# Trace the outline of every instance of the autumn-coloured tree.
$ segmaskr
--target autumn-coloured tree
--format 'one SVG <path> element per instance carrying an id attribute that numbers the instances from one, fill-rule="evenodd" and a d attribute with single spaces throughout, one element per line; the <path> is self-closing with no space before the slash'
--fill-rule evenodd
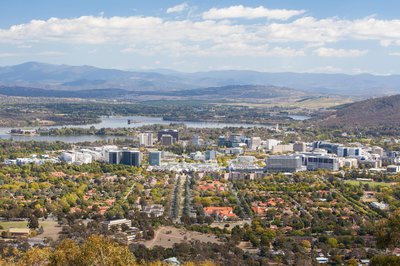
<path id="1" fill-rule="evenodd" d="M 65 239 L 60 243 L 54 251 L 51 256 L 51 265 L 58 266 L 72 266 L 77 265 L 77 261 L 79 260 L 81 253 L 80 254 L 80 249 L 78 245 L 75 241 L 69 239 Z"/>
<path id="2" fill-rule="evenodd" d="M 122 246 L 111 240 L 101 236 L 94 235 L 88 238 L 81 247 L 79 257 L 77 263 L 79 265 L 85 266 L 86 265 L 121 265 L 132 266 L 137 265 L 136 260 L 134 256 L 129 250 L 127 246 Z"/>
<path id="3" fill-rule="evenodd" d="M 27 251 L 19 262 L 20 265 L 41 266 L 49 265 L 50 261 L 51 249 L 49 248 L 36 248 L 36 247 Z"/>

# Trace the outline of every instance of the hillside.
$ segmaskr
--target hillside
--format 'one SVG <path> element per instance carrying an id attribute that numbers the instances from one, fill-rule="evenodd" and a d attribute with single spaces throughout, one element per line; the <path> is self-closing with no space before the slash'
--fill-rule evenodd
<path id="1" fill-rule="evenodd" d="M 400 126 L 400 95 L 396 95 L 392 96 L 388 96 L 379 98 L 375 98 L 349 104 L 341 107 L 328 117 L 322 120 L 320 124 L 324 126 L 354 127 L 384 126 Z"/>
<path id="2" fill-rule="evenodd" d="M 274 86 L 250 85 L 228 85 L 230 86 L 217 87 L 203 88 L 192 90 L 187 90 L 170 93 L 171 96 L 178 96 L 198 98 L 207 99 L 213 99 L 217 98 L 224 99 L 265 99 L 283 97 L 298 97 L 308 95 L 301 91 L 292 89 Z"/>
<path id="3" fill-rule="evenodd" d="M 192 89 L 188 90 L 166 91 L 159 90 L 139 91 L 133 91 L 111 88 L 107 89 L 77 90 L 64 90 L 44 89 L 28 87 L 14 86 L 0 86 L 0 95 L 11 96 L 34 97 L 78 98 L 84 98 L 88 99 L 93 98 L 101 98 L 106 99 L 124 97 L 125 99 L 130 98 L 134 98 L 140 101 L 140 97 L 151 98 L 159 98 L 192 99 L 217 100 L 227 99 L 231 100 L 240 99 L 268 99 L 282 97 L 286 98 L 307 96 L 307 94 L 303 92 L 291 89 L 272 86 L 242 85 L 229 85 L 231 86 Z"/>

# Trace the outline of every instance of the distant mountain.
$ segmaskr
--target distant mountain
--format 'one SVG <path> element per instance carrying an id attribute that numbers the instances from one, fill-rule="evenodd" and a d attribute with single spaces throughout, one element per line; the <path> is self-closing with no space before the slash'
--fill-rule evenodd
<path id="1" fill-rule="evenodd" d="M 62 89 L 66 90 L 75 89 L 105 89 L 114 88 L 132 90 L 146 90 L 150 89 L 157 90 L 169 90 L 186 88 L 187 86 L 178 78 L 150 72 L 133 72 L 110 69 L 103 69 L 90 66 L 79 66 L 57 65 L 46 64 L 34 62 L 30 62 L 19 65 L 4 67 L 0 67 L 0 85 L 16 85 L 20 86 L 41 88 L 48 89 Z"/>
<path id="2" fill-rule="evenodd" d="M 82 90 L 77 91 L 55 90 L 50 90 L 37 88 L 23 87 L 17 87 L 0 86 L 0 95 L 10 96 L 31 97 L 44 97 L 67 98 L 81 98 L 86 99 L 97 98 L 101 98 L 105 99 L 110 98 L 116 98 L 131 94 L 131 92 L 125 90 L 119 89 L 104 89 Z"/>
<path id="3" fill-rule="evenodd" d="M 115 88 L 130 91 L 162 91 L 167 92 L 200 88 L 221 87 L 233 85 L 244 85 L 248 84 L 266 86 L 285 87 L 312 93 L 319 93 L 336 95 L 370 97 L 374 96 L 391 95 L 400 93 L 400 75 L 384 76 L 379 76 L 367 74 L 354 75 L 336 74 L 290 73 L 267 73 L 252 71 L 238 71 L 234 70 L 188 73 L 184 73 L 176 71 L 163 69 L 144 71 L 126 71 L 111 69 L 104 69 L 88 66 L 53 65 L 34 62 L 28 62 L 21 65 L 0 67 L 0 85 L 38 88 L 56 90 L 78 90 Z"/>
<path id="4" fill-rule="evenodd" d="M 207 84 L 207 86 L 223 86 L 229 84 L 248 84 L 271 85 L 296 89 L 316 93 L 334 94 L 348 96 L 375 96 L 388 95 L 400 93 L 400 75 L 384 76 L 377 76 L 369 74 L 350 75 L 342 74 L 328 74 L 306 73 L 267 73 L 252 71 L 242 71 L 229 70 L 225 71 L 219 71 L 192 73 L 182 73 L 176 76 L 180 78 L 184 78 L 198 84 Z"/>
<path id="5" fill-rule="evenodd" d="M 345 105 L 340 107 L 332 114 L 328 117 L 322 120 L 319 124 L 326 126 L 351 127 L 365 127 L 388 126 L 400 126 L 400 95 L 395 95 L 393 96 L 389 96 L 370 99 Z"/>

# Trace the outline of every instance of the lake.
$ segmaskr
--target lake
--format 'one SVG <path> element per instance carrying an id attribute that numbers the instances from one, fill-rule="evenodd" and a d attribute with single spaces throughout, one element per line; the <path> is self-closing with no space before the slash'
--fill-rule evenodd
<path id="1" fill-rule="evenodd" d="M 168 125 L 172 123 L 181 123 L 191 128 L 213 128 L 236 127 L 259 127 L 270 128 L 272 126 L 246 123 L 230 123 L 208 122 L 193 122 L 189 121 L 185 122 L 175 121 L 166 121 L 159 117 L 131 116 L 125 116 L 121 117 L 102 117 L 102 121 L 98 124 L 53 126 L 45 127 L 48 128 L 62 128 L 66 127 L 71 128 L 88 128 L 93 127 L 98 128 L 137 128 L 142 126 L 158 124 L 164 125 Z M 30 140 L 51 142 L 56 141 L 62 141 L 68 143 L 73 143 L 89 141 L 90 142 L 105 140 L 126 139 L 133 139 L 132 137 L 114 136 L 101 136 L 93 135 L 71 136 L 30 136 L 10 135 L 9 132 L 16 127 L 4 127 L 0 129 L 0 139 L 12 139 L 16 141 L 32 141 Z M 292 116 L 290 117 L 296 120 L 304 120 L 309 118 L 305 116 Z M 128 119 L 135 122 L 128 125 Z M 37 129 L 40 127 L 32 127 L 31 129 Z"/>

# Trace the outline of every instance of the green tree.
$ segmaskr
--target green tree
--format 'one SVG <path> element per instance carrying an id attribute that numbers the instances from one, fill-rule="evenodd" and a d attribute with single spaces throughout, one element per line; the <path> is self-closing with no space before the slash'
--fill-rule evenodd
<path id="1" fill-rule="evenodd" d="M 392 248 L 399 247 L 400 245 L 400 210 L 398 210 L 390 215 L 389 218 L 381 220 L 376 227 L 375 234 L 377 241 L 377 246 L 380 248 Z"/>
<path id="2" fill-rule="evenodd" d="M 328 238 L 327 243 L 331 248 L 336 248 L 338 247 L 338 243 L 337 239 L 333 238 Z"/>
<path id="3" fill-rule="evenodd" d="M 37 217 L 33 215 L 31 216 L 30 217 L 28 221 L 28 227 L 31 229 L 35 229 L 39 228 L 39 222 Z"/>

